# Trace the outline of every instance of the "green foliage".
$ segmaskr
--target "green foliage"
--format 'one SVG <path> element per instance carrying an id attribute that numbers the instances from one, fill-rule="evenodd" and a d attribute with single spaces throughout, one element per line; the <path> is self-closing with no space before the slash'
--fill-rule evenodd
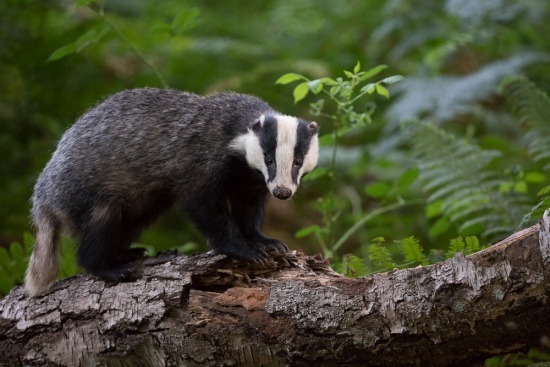
<path id="1" fill-rule="evenodd" d="M 310 226 L 298 232 L 296 237 L 300 238 L 311 234 L 315 235 L 326 256 L 328 256 L 338 249 L 342 241 L 336 241 L 334 225 L 340 214 L 336 209 L 336 196 L 335 189 L 339 183 L 336 171 L 338 144 L 338 139 L 358 128 L 363 127 L 372 122 L 371 116 L 374 110 L 373 104 L 364 110 L 357 110 L 357 106 L 362 98 L 373 93 L 389 98 L 389 92 L 382 84 L 390 85 L 398 82 L 404 78 L 398 75 L 388 77 L 376 82 L 364 83 L 369 79 L 376 76 L 386 69 L 387 65 L 379 65 L 363 72 L 358 61 L 352 71 L 344 70 L 345 77 L 332 78 L 324 77 L 312 80 L 302 75 L 295 73 L 288 73 L 280 77 L 275 83 L 284 85 L 299 81 L 293 92 L 295 104 L 305 98 L 310 92 L 314 95 L 323 95 L 315 102 L 310 104 L 310 111 L 312 115 L 325 117 L 332 121 L 330 132 L 320 136 L 319 140 L 321 147 L 331 146 L 331 159 L 328 167 L 317 168 L 317 175 L 307 177 L 307 181 L 320 177 L 318 173 L 328 176 L 330 181 L 328 194 L 320 200 L 318 208 L 322 215 L 323 221 L 323 227 L 317 226 Z M 336 109 L 334 113 L 325 113 L 326 98 L 334 104 Z M 371 192 L 377 193 L 384 189 L 371 187 Z"/>
<path id="2" fill-rule="evenodd" d="M 333 265 L 334 270 L 348 277 L 356 278 L 368 275 L 370 273 L 369 268 L 362 259 L 354 255 L 350 254 L 347 254 L 342 257 L 341 261 L 337 262 Z"/>
<path id="3" fill-rule="evenodd" d="M 510 354 L 503 356 L 499 356 L 493 357 L 485 361 L 485 366 L 490 367 L 518 367 L 522 366 L 535 367 L 550 367 L 550 352 L 547 350 L 542 350 L 534 348 L 529 350 L 527 354 L 522 353 L 516 354 Z"/>
<path id="4" fill-rule="evenodd" d="M 33 237 L 27 234 L 24 237 L 24 244 L 22 245 L 17 242 L 12 242 L 8 249 L 0 247 L 0 295 L 7 294 L 11 288 L 17 284 L 22 284 L 26 267 L 32 246 L 30 243 Z"/>
<path id="5" fill-rule="evenodd" d="M 24 233 L 22 243 L 14 242 L 7 248 L 0 247 L 0 296 L 7 294 L 15 285 L 21 285 L 23 282 L 26 268 L 31 255 L 35 238 L 29 233 Z M 76 258 L 76 252 L 74 248 L 74 243 L 63 236 L 61 242 L 61 257 L 58 278 L 63 278 L 74 275 L 80 270 L 77 265 Z"/>
<path id="6" fill-rule="evenodd" d="M 400 240 L 401 250 L 405 257 L 404 261 L 408 266 L 419 265 L 428 265 L 428 260 L 424 253 L 422 248 L 418 239 L 413 236 Z"/>
<path id="7" fill-rule="evenodd" d="M 384 244 L 385 239 L 380 237 L 379 238 L 375 238 L 368 248 L 368 257 L 374 268 L 378 271 L 388 271 L 393 269 L 397 267 L 392 255 L 389 250 Z"/>
<path id="8" fill-rule="evenodd" d="M 369 244 L 367 248 L 366 258 L 362 259 L 352 254 L 347 254 L 333 261 L 333 266 L 334 270 L 344 275 L 351 277 L 356 277 L 365 276 L 373 273 L 417 266 L 424 266 L 438 262 L 451 257 L 458 253 L 471 254 L 480 250 L 487 246 L 481 246 L 479 240 L 476 236 L 458 237 L 450 239 L 447 249 L 443 252 L 437 251 L 432 251 L 428 257 L 425 253 L 425 249 L 421 244 L 419 239 L 413 236 L 410 236 L 403 239 L 395 241 L 390 245 L 386 244 L 385 238 L 381 237 L 374 238 Z"/>
<path id="9" fill-rule="evenodd" d="M 545 174 L 550 173 L 550 125 L 550 97 L 531 82 L 524 77 L 518 76 L 512 76 L 505 79 L 501 84 L 500 90 L 508 99 L 519 119 L 519 123 L 527 126 L 528 130 L 525 135 L 525 140 L 527 144 L 529 153 L 535 161 L 543 165 L 542 170 L 544 173 L 535 171 L 530 173 L 531 181 L 538 183 L 545 182 Z M 525 215 L 524 222 L 539 218 L 546 209 L 550 208 L 550 186 L 546 186 L 538 192 L 539 202 Z"/>
<path id="10" fill-rule="evenodd" d="M 420 171 L 420 182 L 424 191 L 428 192 L 427 202 L 429 210 L 429 216 L 438 220 L 430 229 L 435 236 L 441 229 L 441 223 L 449 223 L 457 226 L 459 233 L 465 235 L 480 235 L 487 240 L 512 232 L 521 222 L 521 218 L 528 208 L 529 198 L 520 190 L 514 189 L 515 185 L 509 185 L 509 179 L 497 171 L 489 169 L 490 164 L 502 154 L 496 151 L 482 149 L 477 145 L 464 139 L 458 139 L 431 124 L 414 122 L 407 125 L 412 146 L 412 153 L 416 157 Z"/>

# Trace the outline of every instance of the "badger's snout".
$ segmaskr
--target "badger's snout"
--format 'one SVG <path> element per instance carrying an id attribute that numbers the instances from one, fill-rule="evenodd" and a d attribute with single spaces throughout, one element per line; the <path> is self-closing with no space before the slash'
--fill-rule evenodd
<path id="1" fill-rule="evenodd" d="M 291 190 L 285 187 L 281 186 L 276 186 L 273 191 L 272 193 L 274 197 L 279 198 L 277 199 L 285 200 L 289 199 L 292 195 L 293 194 Z"/>

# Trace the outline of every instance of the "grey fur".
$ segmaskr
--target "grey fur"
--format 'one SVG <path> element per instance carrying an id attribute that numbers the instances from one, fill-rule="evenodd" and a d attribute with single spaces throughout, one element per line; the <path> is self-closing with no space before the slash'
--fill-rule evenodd
<path id="1" fill-rule="evenodd" d="M 112 96 L 87 112 L 63 135 L 54 154 L 37 181 L 32 199 L 32 218 L 36 231 L 36 243 L 26 275 L 25 288 L 32 297 L 44 293 L 57 274 L 59 234 L 62 230 L 78 238 L 95 225 L 125 220 L 124 215 L 135 213 L 135 233 L 127 234 L 134 239 L 140 231 L 175 201 L 180 201 L 185 209 L 197 207 L 194 201 L 204 200 L 204 188 L 215 185 L 219 175 L 227 174 L 227 161 L 240 153 L 227 148 L 235 137 L 248 132 L 250 125 L 263 114 L 278 114 L 264 102 L 255 97 L 233 93 L 225 93 L 204 97 L 174 90 L 145 88 L 124 91 Z"/>

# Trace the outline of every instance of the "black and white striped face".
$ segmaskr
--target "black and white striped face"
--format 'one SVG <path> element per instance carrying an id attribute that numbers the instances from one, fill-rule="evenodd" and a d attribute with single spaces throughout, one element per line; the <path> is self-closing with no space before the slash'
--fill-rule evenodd
<path id="1" fill-rule="evenodd" d="M 314 122 L 308 122 L 294 117 L 283 115 L 262 115 L 251 127 L 247 133 L 236 138 L 231 144 L 232 148 L 244 153 L 249 166 L 262 172 L 268 189 L 274 197 L 284 200 L 289 199 L 296 192 L 302 176 L 312 170 L 316 166 L 318 157 L 318 125 Z"/>

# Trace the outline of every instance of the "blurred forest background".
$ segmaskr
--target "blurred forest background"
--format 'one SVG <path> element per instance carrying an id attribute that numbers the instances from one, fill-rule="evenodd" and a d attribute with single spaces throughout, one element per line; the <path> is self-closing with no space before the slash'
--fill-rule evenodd
<path id="1" fill-rule="evenodd" d="M 0 295 L 21 282 L 33 241 L 28 218 L 30 197 L 35 180 L 55 149 L 56 142 L 77 117 L 103 98 L 122 89 L 145 86 L 174 88 L 204 94 L 227 89 L 258 95 L 280 111 L 320 122 L 323 137 L 319 168 L 305 179 L 298 194 L 288 203 L 269 199 L 265 232 L 286 241 L 290 248 L 331 256 L 335 269 L 353 277 L 399 267 L 424 265 L 447 258 L 457 251 L 472 252 L 536 222 L 544 209 L 550 207 L 550 98 L 550 17 L 548 0 L 345 0 L 339 1 L 291 0 L 234 1 L 190 0 L 1 0 L 0 11 Z M 176 209 L 143 234 L 140 243 L 152 253 L 174 247 L 189 253 L 207 250 L 206 244 Z M 76 273 L 72 241 L 63 239 L 64 255 L 60 277 Z M 550 357 L 522 356 L 532 362 Z M 499 358 L 489 365 L 506 365 Z"/>
<path id="2" fill-rule="evenodd" d="M 412 266 L 441 260 L 456 251 L 473 251 L 535 222 L 549 201 L 550 103 L 546 92 L 550 90 L 550 3 L 546 0 L 369 0 L 350 0 L 323 2 L 312 0 L 213 1 L 209 0 L 74 0 L 1 0 L 0 7 L 0 276 L 3 280 L 1 294 L 20 281 L 32 241 L 28 215 L 33 184 L 54 150 L 56 142 L 76 118 L 98 101 L 122 89 L 145 86 L 174 88 L 204 94 L 227 89 L 258 95 L 280 111 L 320 122 L 323 144 L 318 173 L 310 175 L 291 202 L 269 201 L 265 232 L 286 241 L 290 248 L 333 256 L 334 267 L 352 277 L 399 266 Z M 178 247 L 188 252 L 207 250 L 204 241 L 175 209 L 141 237 L 140 243 L 155 251 Z M 64 275 L 77 270 L 64 262 Z M 294 73 L 276 84 L 281 75 Z"/>

